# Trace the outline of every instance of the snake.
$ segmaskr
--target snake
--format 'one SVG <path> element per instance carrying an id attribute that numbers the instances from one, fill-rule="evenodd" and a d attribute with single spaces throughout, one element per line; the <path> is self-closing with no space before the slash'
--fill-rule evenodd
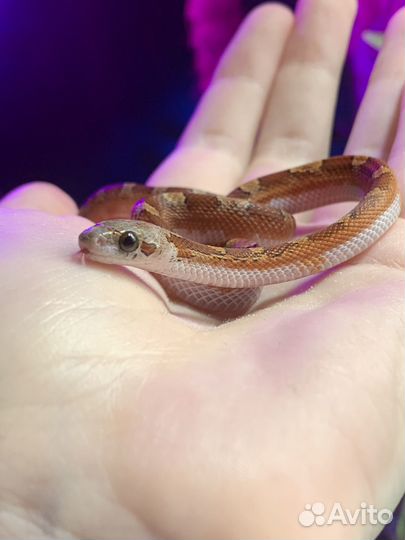
<path id="1" fill-rule="evenodd" d="M 186 304 L 219 318 L 232 318 L 248 312 L 258 299 L 262 287 L 318 274 L 346 262 L 370 247 L 395 223 L 400 214 L 401 202 L 394 171 L 384 161 L 368 156 L 354 155 L 331 157 L 253 179 L 240 185 L 226 196 L 195 189 L 175 187 L 162 188 L 127 182 L 105 186 L 89 197 L 78 213 L 96 223 L 79 234 L 79 248 L 86 258 L 97 262 L 135 267 L 153 273 L 172 301 Z M 356 205 L 340 219 L 312 233 L 297 237 L 294 214 L 342 201 L 356 201 Z"/>

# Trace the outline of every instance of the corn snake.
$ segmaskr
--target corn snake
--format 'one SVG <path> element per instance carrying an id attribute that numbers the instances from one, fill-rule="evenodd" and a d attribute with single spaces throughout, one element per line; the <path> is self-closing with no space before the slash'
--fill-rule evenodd
<path id="1" fill-rule="evenodd" d="M 99 262 L 133 266 L 152 272 L 172 299 L 186 303 L 221 318 L 230 318 L 246 312 L 256 301 L 262 286 L 293 280 L 318 273 L 345 262 L 374 244 L 395 222 L 400 212 L 400 196 L 393 171 L 383 161 L 363 156 L 337 156 L 252 180 L 238 187 L 225 197 L 197 190 L 177 188 L 152 188 L 139 184 L 129 183 L 106 186 L 89 198 L 80 210 L 80 214 L 98 223 L 80 234 L 79 245 L 86 257 Z M 343 217 L 320 231 L 293 240 L 295 221 L 292 214 L 340 201 L 358 201 L 357 205 Z"/>

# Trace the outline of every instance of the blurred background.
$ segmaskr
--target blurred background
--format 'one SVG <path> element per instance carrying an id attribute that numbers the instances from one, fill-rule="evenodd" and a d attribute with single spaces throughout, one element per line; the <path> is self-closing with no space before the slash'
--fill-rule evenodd
<path id="1" fill-rule="evenodd" d="M 43 180 L 56 183 L 79 202 L 104 183 L 123 181 L 144 182 L 158 164 L 172 149 L 191 114 L 201 93 L 208 84 L 222 52 L 246 13 L 261 2 L 248 0 L 0 0 L 0 196 L 15 186 L 30 180 Z M 363 30 L 383 31 L 391 15 L 405 4 L 405 0 L 359 0 L 359 10 L 343 75 L 336 116 L 332 153 L 337 154 L 342 151 L 376 56 L 376 50 L 361 39 Z M 397 519 L 382 532 L 380 540 L 405 540 L 405 510 L 400 518 L 397 510 Z M 285 4 L 294 7 L 296 1 L 286 0 Z"/>
<path id="2" fill-rule="evenodd" d="M 197 96 L 193 89 L 192 57 L 187 42 L 183 1 L 91 0 L 0 0 L 0 184 L 2 193 L 26 180 L 39 179 L 54 182 L 80 200 L 97 186 L 113 180 L 128 179 L 143 181 L 163 156 L 167 154 L 191 112 Z"/>
<path id="3" fill-rule="evenodd" d="M 260 2 L 252 0 L 25 0 L 0 0 L 0 196 L 13 187 L 29 180 L 44 180 L 56 183 L 79 201 L 105 183 L 129 180 L 144 182 L 158 164 L 171 150 L 193 110 L 201 92 L 207 85 L 220 55 L 245 14 Z M 345 68 L 333 142 L 333 153 L 341 153 L 376 52 L 360 39 L 362 29 L 383 30 L 390 15 L 403 4 L 404 0 L 362 0 L 348 60 Z M 294 8 L 294 0 L 283 2 Z"/>

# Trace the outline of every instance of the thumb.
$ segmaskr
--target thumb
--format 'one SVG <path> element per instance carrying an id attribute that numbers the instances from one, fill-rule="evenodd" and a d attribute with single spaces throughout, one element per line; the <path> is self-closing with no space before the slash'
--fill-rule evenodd
<path id="1" fill-rule="evenodd" d="M 54 184 L 43 182 L 31 182 L 20 186 L 10 192 L 0 200 L 0 206 L 15 209 L 30 209 L 42 211 L 54 215 L 66 215 L 77 214 L 78 210 L 76 204 L 70 196 Z"/>

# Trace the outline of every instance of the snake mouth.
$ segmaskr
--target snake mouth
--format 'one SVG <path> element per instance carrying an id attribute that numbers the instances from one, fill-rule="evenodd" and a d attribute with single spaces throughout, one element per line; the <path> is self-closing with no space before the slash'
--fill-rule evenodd
<path id="1" fill-rule="evenodd" d="M 81 247 L 81 252 L 84 254 L 89 254 L 90 252 L 90 250 L 89 249 L 85 247 Z"/>

